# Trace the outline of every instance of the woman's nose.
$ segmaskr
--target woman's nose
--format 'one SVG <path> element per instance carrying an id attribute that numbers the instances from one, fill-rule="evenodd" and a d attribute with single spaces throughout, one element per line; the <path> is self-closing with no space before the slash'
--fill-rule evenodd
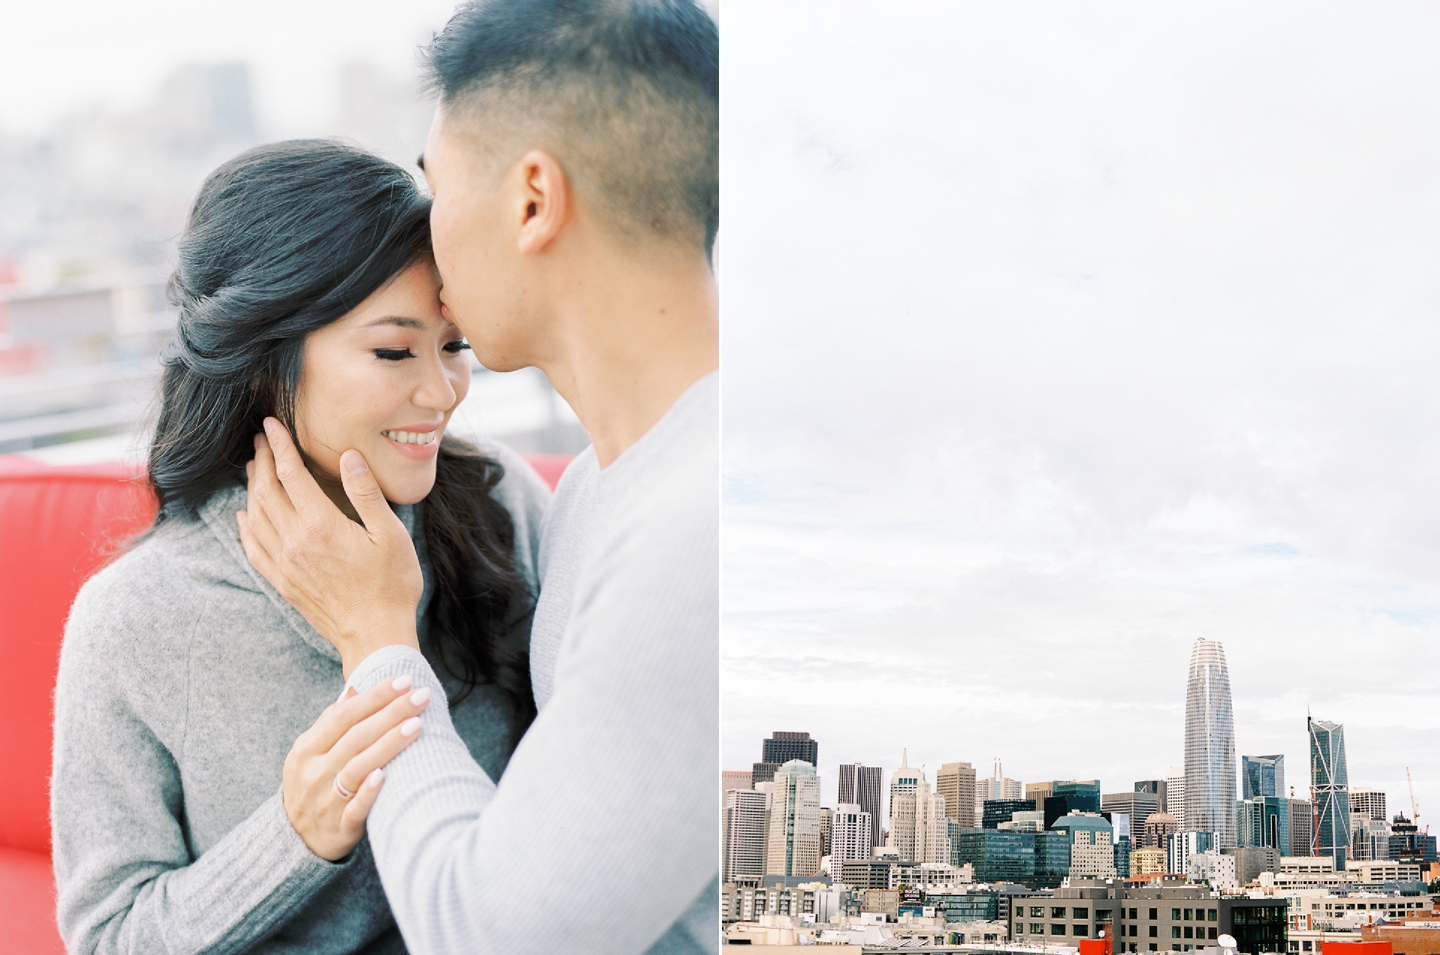
<path id="1" fill-rule="evenodd" d="M 427 362 L 422 378 L 411 398 L 417 406 L 443 411 L 449 410 L 457 403 L 457 390 L 455 384 L 451 379 L 451 372 L 437 358 Z"/>

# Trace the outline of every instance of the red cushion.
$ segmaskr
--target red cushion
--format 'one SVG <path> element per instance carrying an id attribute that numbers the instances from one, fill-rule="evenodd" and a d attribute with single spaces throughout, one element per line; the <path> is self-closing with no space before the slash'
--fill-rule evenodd
<path id="1" fill-rule="evenodd" d="M 57 926 L 55 888 L 49 855 L 0 847 L 0 955 L 66 955 Z"/>
<path id="2" fill-rule="evenodd" d="M 49 853 L 48 798 L 53 689 L 64 622 L 79 585 L 129 538 L 152 522 L 154 507 L 152 494 L 133 480 L 131 468 L 116 464 L 55 468 L 10 459 L 0 465 L 0 656 L 11 679 L 0 701 L 0 778 L 0 846 Z"/>

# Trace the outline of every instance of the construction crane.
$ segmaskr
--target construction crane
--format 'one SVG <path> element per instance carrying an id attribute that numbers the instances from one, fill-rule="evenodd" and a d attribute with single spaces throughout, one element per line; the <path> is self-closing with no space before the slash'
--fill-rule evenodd
<path id="1" fill-rule="evenodd" d="M 1419 818 L 1418 805 L 1415 799 L 1413 784 L 1410 768 L 1406 767 L 1407 780 L 1412 810 L 1412 823 L 1419 828 Z M 1423 830 L 1428 834 L 1428 826 Z"/>

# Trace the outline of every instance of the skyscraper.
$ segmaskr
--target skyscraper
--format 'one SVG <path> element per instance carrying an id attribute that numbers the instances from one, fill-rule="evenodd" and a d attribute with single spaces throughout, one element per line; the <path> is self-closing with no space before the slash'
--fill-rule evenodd
<path id="1" fill-rule="evenodd" d="M 1386 793 L 1382 790 L 1365 787 L 1355 787 L 1350 790 L 1350 807 L 1352 813 L 1362 813 L 1372 820 L 1384 822 L 1388 821 L 1386 801 Z"/>
<path id="2" fill-rule="evenodd" d="M 1288 797 L 1284 781 L 1284 755 L 1271 755 L 1269 756 L 1241 756 L 1242 799 L 1252 799 L 1260 796 L 1281 797 Z"/>
<path id="3" fill-rule="evenodd" d="M 858 805 L 861 811 L 869 814 L 871 827 L 870 846 L 882 845 L 882 828 L 884 817 L 883 768 L 876 766 L 866 766 L 857 764 L 842 764 L 839 768 L 839 790 L 838 803 L 852 803 Z"/>
<path id="4" fill-rule="evenodd" d="M 1184 811 L 1185 807 L 1185 766 L 1170 766 L 1166 787 L 1166 798 L 1164 804 L 1163 811 L 1173 816 L 1180 831 L 1184 831 L 1185 825 Z"/>
<path id="5" fill-rule="evenodd" d="M 1218 834 L 1218 848 L 1235 847 L 1236 827 L 1236 758 L 1230 686 L 1224 653 L 1220 642 L 1198 639 L 1192 649 L 1186 695 L 1184 784 L 1185 792 L 1185 812 L 1182 824 L 1185 831 L 1206 831 Z"/>
<path id="6" fill-rule="evenodd" d="M 1348 778 L 1342 725 L 1313 719 L 1307 716 L 1307 729 L 1310 746 L 1311 786 L 1317 823 L 1314 833 L 1314 855 L 1334 857 L 1336 871 L 1344 871 L 1351 840 Z"/>
<path id="7" fill-rule="evenodd" d="M 872 851 L 870 814 L 855 803 L 841 801 L 833 813 L 831 828 L 831 846 L 832 872 L 839 873 L 837 863 L 848 860 L 864 860 L 870 858 Z"/>
<path id="8" fill-rule="evenodd" d="M 722 863 L 722 882 L 759 886 L 765 873 L 765 858 L 769 794 L 749 789 L 735 789 L 724 792 Z"/>
<path id="9" fill-rule="evenodd" d="M 900 861 L 914 861 L 916 846 L 916 801 L 923 776 L 921 771 L 908 766 L 908 750 L 902 753 L 902 766 L 892 774 L 889 791 L 890 822 L 887 846 L 896 850 Z"/>
<path id="10" fill-rule="evenodd" d="M 812 764 L 799 759 L 786 762 L 775 773 L 772 783 L 766 850 L 765 870 L 768 875 L 807 876 L 820 872 L 820 829 L 819 778 Z"/>
<path id="11" fill-rule="evenodd" d="M 977 778 L 975 782 L 975 817 L 977 826 L 983 817 L 983 805 L 986 800 L 1019 800 L 1024 798 L 1025 786 L 1023 782 L 1003 776 L 1001 760 L 997 757 L 994 762 L 993 776 L 988 778 Z"/>
<path id="12" fill-rule="evenodd" d="M 771 780 L 780 766 L 792 759 L 798 759 L 809 763 L 813 766 L 818 766 L 818 741 L 812 740 L 808 732 L 776 731 L 771 737 L 762 741 L 762 761 L 754 764 L 752 771 L 753 782 L 758 783 Z"/>
<path id="13" fill-rule="evenodd" d="M 948 818 L 957 822 L 961 828 L 974 828 L 977 824 L 974 812 L 975 802 L 976 772 L 969 762 L 944 763 L 936 775 L 935 791 L 945 798 L 945 813 Z"/>
<path id="14" fill-rule="evenodd" d="M 1294 856 L 1307 856 L 1313 854 L 1313 824 L 1314 820 L 1313 805 L 1309 800 L 1291 798 L 1287 800 L 1289 809 L 1290 847 L 1288 854 Z"/>

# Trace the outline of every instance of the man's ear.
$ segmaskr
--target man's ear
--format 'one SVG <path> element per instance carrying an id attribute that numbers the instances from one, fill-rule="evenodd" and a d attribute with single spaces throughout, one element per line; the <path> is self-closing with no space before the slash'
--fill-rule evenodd
<path id="1" fill-rule="evenodd" d="M 520 220 L 517 240 L 520 254 L 533 254 L 544 250 L 557 236 L 568 220 L 572 206 L 571 186 L 561 166 L 553 156 L 541 150 L 531 150 L 521 157 L 517 164 L 520 180 Z"/>

